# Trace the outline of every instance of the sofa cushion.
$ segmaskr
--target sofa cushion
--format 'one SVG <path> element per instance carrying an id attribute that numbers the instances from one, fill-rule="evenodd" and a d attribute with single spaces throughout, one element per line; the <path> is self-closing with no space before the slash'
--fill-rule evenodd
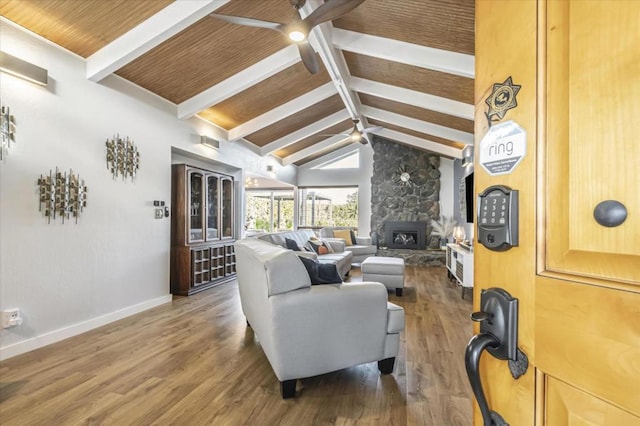
<path id="1" fill-rule="evenodd" d="M 336 265 L 331 263 L 320 263 L 316 260 L 304 257 L 299 257 L 307 270 L 312 285 L 325 284 L 333 284 L 343 282 L 337 271 Z"/>
<path id="2" fill-rule="evenodd" d="M 343 229 L 345 230 L 333 230 L 333 234 L 335 238 L 340 238 L 345 240 L 345 242 L 346 246 L 350 246 L 354 243 L 352 243 L 351 235 L 351 231 L 347 229 Z"/>
<path id="3" fill-rule="evenodd" d="M 317 239 L 310 239 L 304 247 L 309 247 L 315 252 L 320 255 L 325 254 L 334 253 L 333 249 L 327 242 Z"/>
<path id="4" fill-rule="evenodd" d="M 376 246 L 370 245 L 352 245 L 347 248 L 348 250 L 352 252 L 354 256 L 367 255 L 374 255 L 378 252 Z"/>

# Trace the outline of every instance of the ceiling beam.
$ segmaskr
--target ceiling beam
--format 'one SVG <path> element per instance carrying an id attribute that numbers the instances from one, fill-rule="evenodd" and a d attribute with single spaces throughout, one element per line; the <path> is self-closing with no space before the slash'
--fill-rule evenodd
<path id="1" fill-rule="evenodd" d="M 332 81 L 325 84 L 292 100 L 272 109 L 261 115 L 241 124 L 233 129 L 229 130 L 229 140 L 233 141 L 260 130 L 315 104 L 335 94 L 336 91 Z"/>
<path id="2" fill-rule="evenodd" d="M 340 49 L 356 53 L 419 67 L 469 78 L 475 78 L 475 57 L 471 55 L 438 49 L 396 40 L 335 28 L 332 33 L 334 46 Z"/>
<path id="3" fill-rule="evenodd" d="M 350 74 L 342 52 L 334 48 L 332 40 L 332 32 L 333 28 L 330 21 L 319 25 L 315 26 L 309 36 L 310 42 L 319 55 L 336 89 L 352 119 L 360 118 L 360 102 L 358 98 L 349 86 Z M 298 10 L 303 19 L 310 14 L 318 7 L 323 4 L 320 0 L 308 0 L 303 7 Z"/>
<path id="4" fill-rule="evenodd" d="M 396 131 L 387 129 L 382 129 L 382 130 L 375 132 L 375 134 L 398 142 L 407 145 L 415 147 L 448 157 L 455 158 L 462 158 L 462 150 L 424 139 Z"/>
<path id="5" fill-rule="evenodd" d="M 367 106 L 362 106 L 362 113 L 368 117 L 374 119 L 397 125 L 408 129 L 461 143 L 473 145 L 474 141 L 474 135 L 469 133 L 443 126 L 427 122 L 410 117 L 384 110 Z"/>
<path id="6" fill-rule="evenodd" d="M 349 118 L 349 113 L 345 110 L 340 110 L 312 124 L 297 130 L 283 137 L 265 145 L 261 149 L 261 153 L 263 156 L 269 154 L 293 144 L 305 138 L 316 134 Z"/>
<path id="7" fill-rule="evenodd" d="M 86 67 L 86 76 L 89 80 L 97 82 L 131 62 L 222 6 L 231 0 L 177 0 L 112 42 L 108 44 L 87 58 Z"/>
<path id="8" fill-rule="evenodd" d="M 178 119 L 184 119 L 194 115 L 252 86 L 300 61 L 300 57 L 296 45 L 290 45 L 285 48 L 254 64 L 248 67 L 219 83 L 184 101 L 178 105 Z"/>
<path id="9" fill-rule="evenodd" d="M 289 165 L 298 161 L 316 154 L 320 151 L 327 149 L 342 142 L 343 142 L 349 138 L 348 136 L 338 134 L 301 150 L 283 158 L 282 161 L 283 166 Z"/>
<path id="10" fill-rule="evenodd" d="M 458 117 L 470 120 L 474 120 L 474 106 L 470 104 L 465 103 L 400 87 L 352 76 L 350 82 L 351 88 L 356 91 L 391 100 Z"/>

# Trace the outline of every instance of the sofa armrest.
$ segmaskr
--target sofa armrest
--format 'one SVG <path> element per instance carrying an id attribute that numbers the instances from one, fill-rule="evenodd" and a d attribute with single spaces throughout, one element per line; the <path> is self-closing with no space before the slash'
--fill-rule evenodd
<path id="1" fill-rule="evenodd" d="M 373 245 L 372 242 L 372 238 L 370 237 L 364 237 L 356 236 L 356 241 L 358 245 Z"/>
<path id="2" fill-rule="evenodd" d="M 338 238 L 323 238 L 322 240 L 327 242 L 332 248 L 336 253 L 344 252 L 346 247 L 346 243 L 344 239 Z"/>
<path id="3" fill-rule="evenodd" d="M 383 284 L 376 282 L 321 285 L 277 295 L 269 298 L 273 347 L 278 348 L 269 358 L 275 373 L 279 380 L 308 377 L 359 363 L 382 359 L 388 328 L 387 290 Z"/>

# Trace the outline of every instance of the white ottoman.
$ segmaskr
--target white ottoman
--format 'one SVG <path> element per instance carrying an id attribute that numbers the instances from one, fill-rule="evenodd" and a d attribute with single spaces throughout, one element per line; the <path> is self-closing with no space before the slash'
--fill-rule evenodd
<path id="1" fill-rule="evenodd" d="M 400 258 L 385 257 L 379 256 L 371 256 L 362 261 L 361 265 L 361 269 L 363 276 L 363 281 L 370 281 L 381 282 L 389 289 L 395 289 L 396 296 L 402 296 L 404 284 L 404 259 Z"/>

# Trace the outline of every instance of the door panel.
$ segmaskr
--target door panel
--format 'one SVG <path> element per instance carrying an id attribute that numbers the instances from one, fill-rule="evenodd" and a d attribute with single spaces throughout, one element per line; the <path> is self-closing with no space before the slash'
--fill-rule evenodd
<path id="1" fill-rule="evenodd" d="M 640 176 L 635 159 L 640 158 L 640 103 L 640 30 L 640 1 L 612 2 L 603 1 L 548 2 L 546 27 L 539 28 L 541 35 L 546 37 L 546 91 L 541 95 L 546 97 L 547 140 L 546 183 L 547 229 L 546 234 L 547 268 L 554 271 L 637 284 L 640 279 Z M 593 219 L 593 210 L 603 200 L 618 200 L 627 207 L 628 219 L 620 226 L 611 228 L 600 225 Z"/>
<path id="2" fill-rule="evenodd" d="M 502 121 L 513 120 L 527 131 L 526 157 L 509 175 L 491 176 L 476 163 L 476 193 L 498 183 L 519 190 L 520 245 L 505 252 L 493 252 L 478 244 L 474 250 L 474 308 L 478 311 L 481 289 L 502 287 L 519 300 L 518 346 L 528 355 L 530 366 L 526 374 L 516 381 L 510 376 L 506 362 L 482 354 L 480 371 L 490 407 L 513 425 L 615 424 L 636 425 L 640 418 L 640 174 L 634 169 L 640 154 L 640 32 L 636 29 L 640 16 L 640 2 L 599 0 L 569 1 L 553 0 L 491 1 L 477 0 L 476 9 L 475 141 L 477 146 L 488 130 L 485 100 L 494 86 L 511 76 L 514 84 L 522 86 L 517 95 L 517 107 L 508 111 Z M 593 218 L 594 206 L 605 199 L 617 199 L 628 208 L 628 217 L 621 226 L 609 228 L 598 225 Z M 474 425 L 483 424 L 475 404 Z"/>
<path id="3" fill-rule="evenodd" d="M 542 371 L 598 396 L 640 416 L 640 294 L 636 293 L 545 278 L 539 278 L 536 283 L 535 323 L 536 333 L 535 345 L 537 350 L 536 364 Z"/>
<path id="4" fill-rule="evenodd" d="M 622 425 L 629 426 L 640 426 L 640 419 L 593 396 L 579 390 L 551 377 L 547 377 L 546 390 L 546 404 L 545 423 L 551 425 L 591 426 L 595 425 L 618 426 Z"/>

